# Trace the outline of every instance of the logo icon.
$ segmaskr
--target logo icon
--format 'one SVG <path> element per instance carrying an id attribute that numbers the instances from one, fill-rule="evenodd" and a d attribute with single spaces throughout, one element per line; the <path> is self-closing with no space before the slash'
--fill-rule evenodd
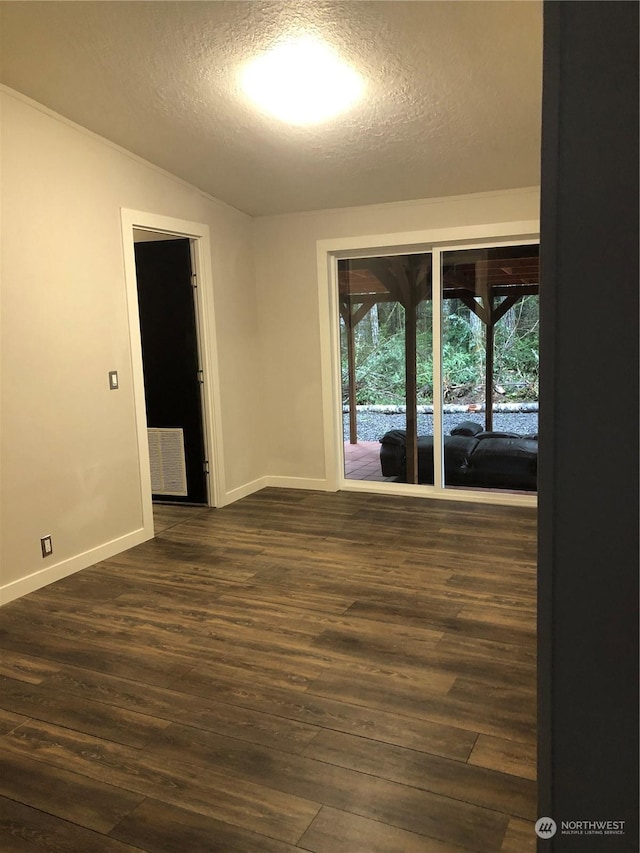
<path id="1" fill-rule="evenodd" d="M 551 817 L 540 817 L 535 824 L 535 831 L 538 836 L 543 839 L 550 839 L 556 834 L 557 828 L 556 822 Z"/>

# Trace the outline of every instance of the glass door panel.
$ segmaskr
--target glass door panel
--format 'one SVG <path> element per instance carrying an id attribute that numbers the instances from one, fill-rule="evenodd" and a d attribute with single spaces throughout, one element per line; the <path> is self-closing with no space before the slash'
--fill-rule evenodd
<path id="1" fill-rule="evenodd" d="M 538 379 L 538 341 L 539 245 L 525 245 L 452 250 L 443 252 L 441 270 L 442 287 L 441 336 L 444 455 L 444 485 L 451 488 L 497 489 L 515 492 L 536 492 L 537 485 Z"/>
<path id="2" fill-rule="evenodd" d="M 338 269 L 344 446 L 344 474 L 347 479 L 387 482 L 433 483 L 433 354 L 431 253 L 338 260 Z"/>

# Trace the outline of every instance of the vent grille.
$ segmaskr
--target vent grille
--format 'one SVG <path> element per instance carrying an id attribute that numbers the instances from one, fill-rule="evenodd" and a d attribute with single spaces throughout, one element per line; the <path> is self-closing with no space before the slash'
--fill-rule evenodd
<path id="1" fill-rule="evenodd" d="M 187 497 L 187 488 L 184 441 L 184 433 L 182 428 L 148 428 L 148 437 L 150 461 L 152 494 L 157 495 Z"/>

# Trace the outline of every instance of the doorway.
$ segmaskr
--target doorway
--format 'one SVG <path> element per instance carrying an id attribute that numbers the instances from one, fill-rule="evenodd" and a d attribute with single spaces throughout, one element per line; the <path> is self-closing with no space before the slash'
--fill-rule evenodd
<path id="1" fill-rule="evenodd" d="M 220 399 L 220 385 L 217 357 L 217 338 L 215 322 L 211 239 L 208 225 L 147 212 L 123 208 L 121 214 L 123 256 L 128 308 L 132 374 L 132 389 L 140 478 L 140 499 L 142 515 L 142 529 L 149 539 L 154 535 L 154 505 L 152 501 L 152 479 L 143 360 L 134 232 L 152 242 L 169 242 L 182 239 L 189 243 L 191 260 L 191 274 L 195 276 L 192 291 L 200 369 L 201 421 L 209 472 L 207 492 L 203 503 L 214 508 L 223 505 L 226 493 L 225 482 Z"/>
<path id="2" fill-rule="evenodd" d="M 204 432 L 202 390 L 203 374 L 198 343 L 197 316 L 191 241 L 187 238 L 135 229 L 134 236 L 137 286 L 151 474 L 152 500 L 157 503 L 208 504 L 208 463 Z"/>

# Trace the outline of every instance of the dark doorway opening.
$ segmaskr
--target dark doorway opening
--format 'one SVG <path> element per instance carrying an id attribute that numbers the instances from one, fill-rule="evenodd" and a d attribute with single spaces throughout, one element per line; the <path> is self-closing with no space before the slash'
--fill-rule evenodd
<path id="1" fill-rule="evenodd" d="M 153 502 L 208 504 L 208 462 L 206 457 L 203 420 L 202 389 L 203 376 L 199 356 L 197 321 L 190 239 L 184 238 L 167 239 L 160 236 L 155 241 L 148 232 L 144 240 L 135 242 L 136 271 L 152 486 Z"/>

